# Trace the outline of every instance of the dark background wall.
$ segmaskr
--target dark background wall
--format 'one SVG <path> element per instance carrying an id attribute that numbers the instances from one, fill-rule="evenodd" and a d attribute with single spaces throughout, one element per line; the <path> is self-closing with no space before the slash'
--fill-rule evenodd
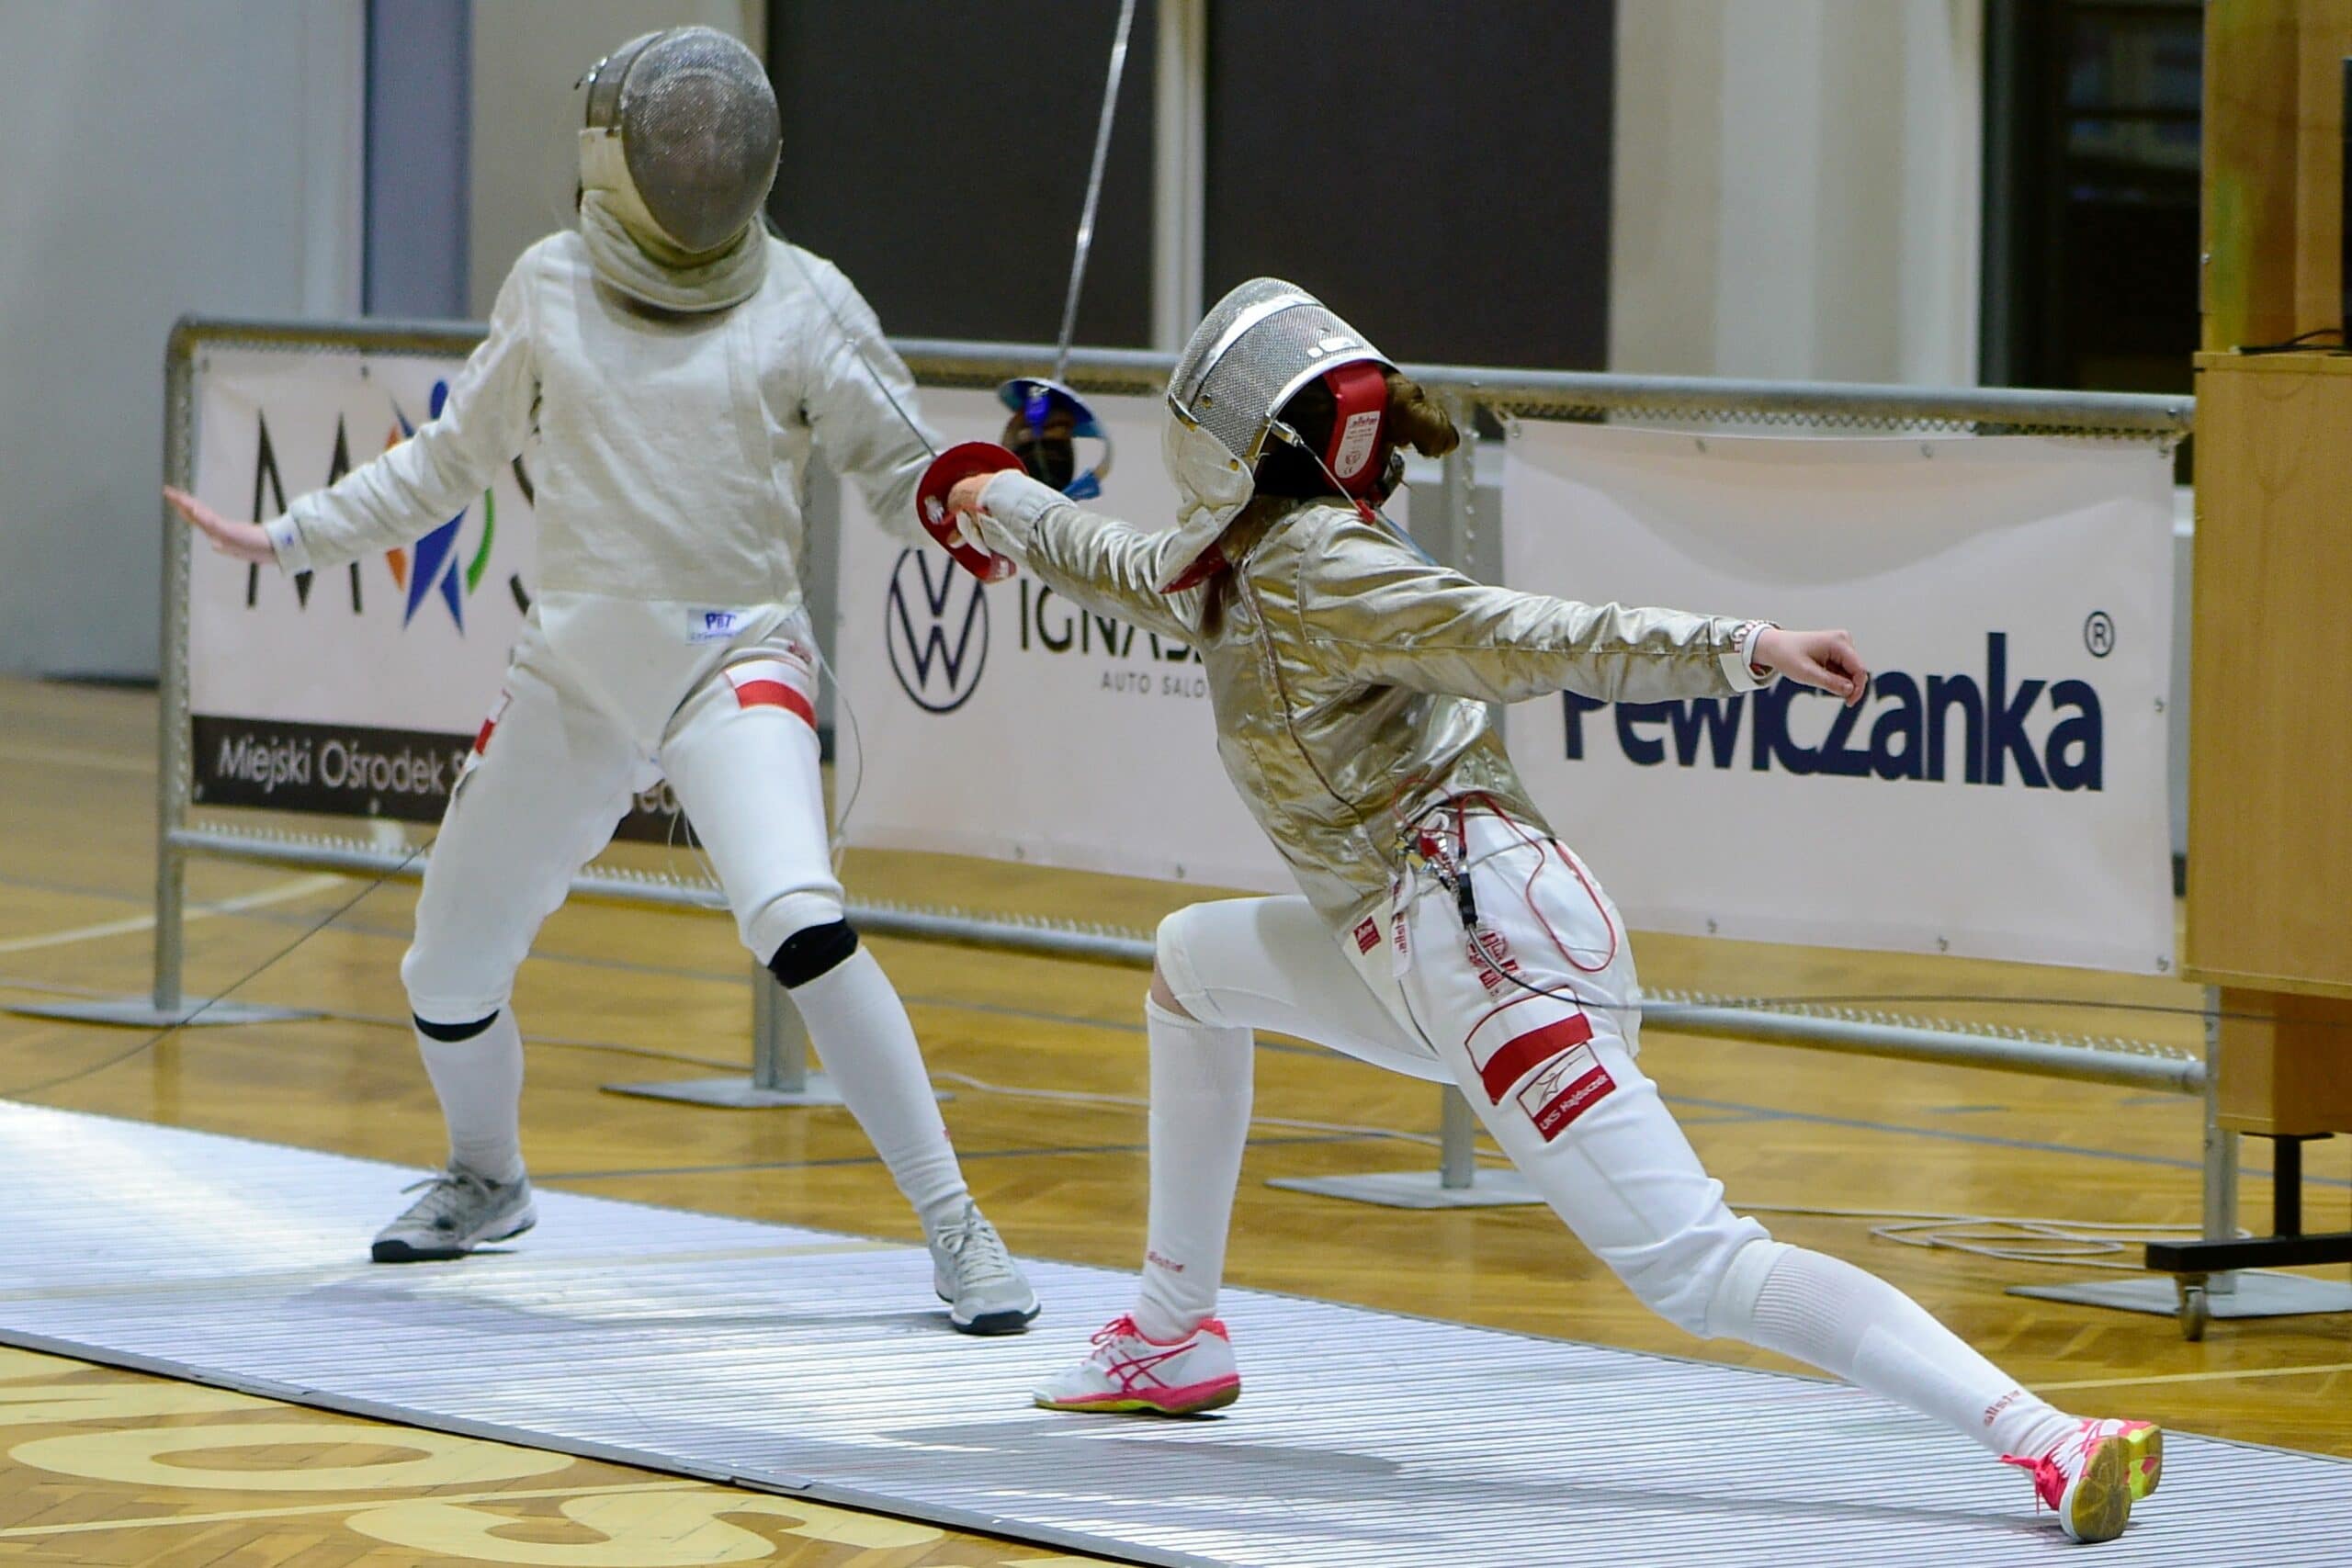
<path id="1" fill-rule="evenodd" d="M 1983 375 L 1987 383 L 2120 390 L 2188 391 L 2199 337 L 2199 278 L 2203 27 L 2199 0 L 1990 0 L 1986 20 Z"/>
<path id="2" fill-rule="evenodd" d="M 873 305 L 890 334 L 1052 342 L 1058 325 L 1117 12 L 1116 0 L 1052 0 L 1020 6 L 989 0 L 863 0 L 855 6 L 770 1 L 767 48 L 784 123 L 785 159 L 770 210 L 786 236 L 839 263 Z M 1149 339 L 1155 6 L 1145 0 L 1136 14 L 1077 335 L 1080 344 L 1140 346 Z"/>
<path id="3" fill-rule="evenodd" d="M 1252 276 L 1277 272 L 1309 286 L 1402 358 L 1599 369 L 1606 353 L 1615 25 L 1613 0 L 1209 0 L 1204 300 Z M 772 210 L 786 234 L 841 263 L 896 334 L 1050 341 L 1056 333 L 1116 9 L 1115 0 L 1062 0 L 1018 7 L 989 0 L 867 0 L 854 6 L 770 0 L 768 50 L 784 116 L 786 152 Z M 1138 6 L 1078 335 L 1082 344 L 1138 346 L 1149 342 L 1155 6 Z"/>
<path id="4" fill-rule="evenodd" d="M 1403 358 L 1560 368 L 1602 368 L 1606 352 L 1615 8 L 1611 0 L 1348 0 L 1344 6 L 1285 0 L 1210 0 L 1204 299 L 1261 273 L 1284 275 L 1311 288 L 1391 354 Z"/>

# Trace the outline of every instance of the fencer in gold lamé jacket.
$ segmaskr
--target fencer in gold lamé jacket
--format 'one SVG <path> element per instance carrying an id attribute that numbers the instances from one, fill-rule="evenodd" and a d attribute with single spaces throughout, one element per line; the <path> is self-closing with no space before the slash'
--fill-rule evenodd
<path id="1" fill-rule="evenodd" d="M 1747 662 L 1755 623 L 1657 609 L 1587 604 L 1484 584 L 1431 562 L 1402 537 L 1341 504 L 1260 497 L 1237 518 L 1220 543 L 1231 569 L 1180 593 L 1160 593 L 1175 536 L 1091 513 L 1026 475 L 1009 470 L 988 481 L 978 525 L 984 540 L 1076 602 L 1195 648 L 1204 661 L 1222 761 L 1249 808 L 1290 865 L 1305 896 L 1341 931 L 1385 900 L 1403 857 L 1404 827 L 1452 797 L 1478 794 L 1546 834 L 1485 707 L 1567 690 L 1601 700 L 1654 701 L 1750 691 L 1762 683 Z"/>

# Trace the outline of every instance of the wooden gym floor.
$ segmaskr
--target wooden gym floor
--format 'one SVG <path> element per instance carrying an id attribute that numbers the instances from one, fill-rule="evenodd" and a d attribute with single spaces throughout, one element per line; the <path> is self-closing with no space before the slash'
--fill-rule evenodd
<path id="1" fill-rule="evenodd" d="M 1771 1210 L 1894 1211 L 2142 1224 L 2193 1224 L 2199 1210 L 2197 1107 L 2177 1098 L 1677 1036 L 1651 1027 L 1644 1058 L 1736 1205 L 1762 1211 L 1779 1235 L 1849 1258 L 1888 1277 L 2030 1385 L 2082 1411 L 2150 1416 L 2194 1431 L 2352 1457 L 2352 1318 L 2217 1323 L 2204 1344 L 2185 1344 L 2171 1321 L 2007 1297 L 2003 1287 L 2092 1273 L 1873 1240 L 1867 1218 Z M 118 1564 L 771 1563 L 800 1568 L 978 1568 L 1085 1560 L 557 1456 L 518 1480 L 512 1451 L 6 1351 L 0 1378 L 0 1561 Z M 601 1084 L 743 1069 L 749 965 L 723 919 L 576 904 L 548 921 L 516 996 L 531 1050 L 524 1125 L 536 1180 L 548 1187 L 911 1240 L 918 1230 L 845 1112 L 710 1111 L 602 1094 Z M 1332 1056 L 1267 1042 L 1231 1257 L 1235 1282 L 1611 1345 L 1772 1365 L 1743 1347 L 1696 1343 L 1646 1314 L 1540 1209 L 1402 1213 L 1268 1190 L 1265 1178 L 1428 1166 L 1434 1124 L 1436 1091 Z M 877 941 L 914 1016 L 975 1191 L 1018 1252 L 1126 1268 L 1139 1253 L 1146 1184 L 1141 975 L 1123 970 Z M 316 1021 L 189 1030 L 141 1052 L 141 1034 L 0 1015 L 0 1096 L 426 1166 L 441 1155 L 438 1118 L 410 1044 L 397 974 L 413 888 L 389 883 L 241 989 L 240 998 L 329 1010 Z M 0 1002 L 144 990 L 149 953 L 154 702 L 152 694 L 0 680 Z M 2198 992 L 2188 986 L 2063 971 L 1651 938 L 1637 944 L 1649 985 L 1726 992 L 2025 998 L 1905 1010 L 2196 1044 Z M 209 995 L 286 948 L 364 884 L 286 871 L 200 863 L 191 872 L 188 989 Z M 1057 913 L 1143 926 L 1175 902 L 1166 888 L 931 857 L 854 854 L 851 886 L 874 897 Z M 2343 1145 L 2312 1150 L 2307 1222 L 2315 1230 L 2346 1223 Z M 481 1457 L 481 1482 L 410 1482 L 419 1450 Z M 240 1444 L 235 1427 L 295 1420 L 336 1427 L 300 1446 Z M 1048 1303 L 1037 1329 L 1080 1352 L 1095 1324 L 1069 1321 Z M 2267 1213 L 2261 1145 L 2250 1144 L 2245 1213 Z M 194 1426 L 208 1438 L 163 1452 L 153 1429 Z M 388 1215 L 353 1215 L 355 1248 Z"/>

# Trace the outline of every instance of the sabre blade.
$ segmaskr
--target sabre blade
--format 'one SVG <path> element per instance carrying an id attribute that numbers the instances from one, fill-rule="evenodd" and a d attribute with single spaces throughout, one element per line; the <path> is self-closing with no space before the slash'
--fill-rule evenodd
<path id="1" fill-rule="evenodd" d="M 852 331 L 798 254 L 798 249 L 789 240 L 778 235 L 791 262 L 861 367 L 895 413 L 932 459 L 936 460 L 941 454 L 923 430 L 901 404 L 887 379 L 878 373 L 864 353 L 858 334 Z"/>
<path id="2" fill-rule="evenodd" d="M 1089 258 L 1100 193 L 1114 125 L 1118 92 L 1124 71 L 1136 0 L 1122 0 L 1110 58 L 1086 194 L 1077 236 L 1057 345 L 1052 379 L 1057 383 L 1066 382 L 1067 363 L 1072 348 L 1077 312 Z"/>

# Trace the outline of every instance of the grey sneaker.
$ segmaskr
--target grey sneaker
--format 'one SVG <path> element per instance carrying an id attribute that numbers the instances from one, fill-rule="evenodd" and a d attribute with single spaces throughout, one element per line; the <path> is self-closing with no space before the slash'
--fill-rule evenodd
<path id="1" fill-rule="evenodd" d="M 373 1239 L 372 1259 L 379 1264 L 453 1259 L 463 1256 L 483 1244 L 506 1239 L 530 1230 L 537 1221 L 527 1176 L 502 1184 L 455 1164 L 403 1190 L 424 1190 L 424 1195 Z"/>
<path id="2" fill-rule="evenodd" d="M 1021 1334 L 1040 1311 L 1037 1298 L 996 1231 L 969 1199 L 958 1217 L 930 1240 L 936 1294 L 949 1304 L 951 1325 L 961 1333 L 981 1336 Z"/>

